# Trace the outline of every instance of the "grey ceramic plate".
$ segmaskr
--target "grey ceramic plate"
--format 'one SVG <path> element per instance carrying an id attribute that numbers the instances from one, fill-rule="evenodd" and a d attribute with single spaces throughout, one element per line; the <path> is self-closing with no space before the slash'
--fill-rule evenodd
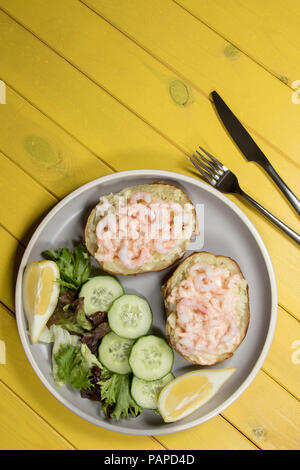
<path id="1" fill-rule="evenodd" d="M 28 245 L 20 265 L 16 288 L 16 313 L 19 332 L 26 355 L 37 375 L 49 391 L 64 405 L 79 416 L 96 425 L 118 432 L 140 435 L 154 435 L 171 433 L 190 428 L 206 421 L 218 414 L 233 402 L 249 385 L 261 367 L 269 349 L 275 329 L 277 310 L 277 298 L 276 283 L 272 265 L 264 243 L 253 225 L 241 210 L 226 197 L 201 181 L 178 173 L 156 170 L 134 170 L 111 174 L 95 180 L 79 188 L 56 205 L 37 228 Z M 84 226 L 89 212 L 98 201 L 101 195 L 119 191 L 124 187 L 138 184 L 151 183 L 158 180 L 172 183 L 180 186 L 194 203 L 204 205 L 204 227 L 200 227 L 204 236 L 203 250 L 231 257 L 238 262 L 249 284 L 250 310 L 250 323 L 246 338 L 231 358 L 211 368 L 235 367 L 236 371 L 212 399 L 192 415 L 175 423 L 165 424 L 159 416 L 151 411 L 145 411 L 139 417 L 128 420 L 115 421 L 106 419 L 97 403 L 81 398 L 79 393 L 66 387 L 56 388 L 51 372 L 51 346 L 40 343 L 32 345 L 26 332 L 27 326 L 26 319 L 23 311 L 21 290 L 24 267 L 29 261 L 41 259 L 41 254 L 46 248 L 72 247 L 74 242 L 82 239 Z M 161 281 L 166 280 L 172 268 L 156 273 L 149 273 L 136 276 L 120 276 L 120 280 L 127 292 L 140 293 L 148 299 L 154 314 L 153 331 L 165 332 L 165 314 L 160 291 Z M 176 353 L 173 371 L 176 375 L 196 368 Z"/>

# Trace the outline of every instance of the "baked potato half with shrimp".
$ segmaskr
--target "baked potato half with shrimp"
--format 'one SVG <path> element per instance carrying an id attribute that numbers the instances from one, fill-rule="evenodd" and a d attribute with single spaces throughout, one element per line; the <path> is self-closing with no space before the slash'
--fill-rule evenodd
<path id="1" fill-rule="evenodd" d="M 167 282 L 162 287 L 162 293 L 164 300 L 167 317 L 166 326 L 168 340 L 171 346 L 189 362 L 201 365 L 211 365 L 223 361 L 231 356 L 244 339 L 247 331 L 250 317 L 248 290 L 247 283 L 237 263 L 230 258 L 205 252 L 196 252 L 189 256 L 181 262 Z"/>
<path id="2" fill-rule="evenodd" d="M 99 202 L 90 213 L 85 228 L 85 242 L 87 249 L 96 260 L 103 270 L 113 274 L 130 275 L 163 270 L 184 256 L 192 237 L 198 233 L 195 208 L 185 193 L 179 188 L 173 185 L 159 182 L 151 184 L 138 185 L 125 188 L 119 193 L 102 196 Z"/>

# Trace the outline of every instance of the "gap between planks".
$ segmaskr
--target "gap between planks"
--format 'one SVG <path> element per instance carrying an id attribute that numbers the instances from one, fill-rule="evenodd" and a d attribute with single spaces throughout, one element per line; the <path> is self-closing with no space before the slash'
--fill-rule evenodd
<path id="1" fill-rule="evenodd" d="M 53 195 L 50 190 L 49 190 L 46 188 L 41 184 L 37 181 L 38 183 L 39 184 L 51 194 Z M 36 38 L 42 42 L 45 42 L 41 40 L 35 35 L 35 34 L 30 31 Z M 279 304 L 286 312 L 290 314 L 290 312 L 289 312 L 285 309 Z M 74 67 L 73 64 L 68 61 L 69 64 Z M 86 6 L 90 9 L 91 8 L 81 2 L 82 4 Z M 102 16 L 95 12 L 95 13 L 101 17 L 103 17 Z M 52 50 L 57 54 L 57 53 L 53 48 Z M 122 104 L 118 99 L 117 101 L 121 104 Z M 153 130 L 153 126 L 150 125 L 150 126 Z M 101 160 L 98 156 L 98 155 L 95 156 Z M 48 44 L 46 45 L 50 48 L 51 48 Z M 56 196 L 54 197 L 58 200 L 59 200 Z M 123 34 L 125 34 L 121 32 L 123 31 L 118 30 Z M 23 171 L 25 171 L 22 168 L 20 169 Z M 65 58 L 61 56 L 62 58 L 66 60 Z M 24 27 L 22 24 L 21 26 L 24 28 Z M 81 71 L 79 68 L 78 70 L 81 72 Z M 110 93 L 106 91 L 108 90 L 104 90 L 108 93 Z M 18 21 L 14 20 L 15 21 L 18 23 Z M 48 117 L 49 116 L 46 116 L 50 119 L 52 119 Z M 16 164 L 14 161 L 13 164 Z M 31 175 L 28 176 L 32 177 L 34 179 Z M 108 21 L 105 19 L 104 17 L 105 21 Z M 99 86 L 96 82 L 97 86 Z M 10 158 L 7 156 L 6 154 L 7 158 Z M 111 24 L 110 22 L 107 23 Z M 146 52 L 150 53 L 147 51 L 146 51 Z M 31 103 L 30 103 L 31 105 L 33 104 Z M 105 164 L 107 164 L 106 161 Z M 12 86 L 11 88 L 13 89 Z M 41 112 L 40 109 L 39 111 Z M 94 11 L 93 9 L 92 11 Z M 8 16 L 10 16 L 9 14 Z M 58 55 L 60 55 L 59 53 Z M 25 97 L 24 99 L 26 99 Z"/>
<path id="2" fill-rule="evenodd" d="M 106 88 L 100 84 L 93 78 L 55 49 L 48 43 L 42 39 L 29 29 L 22 23 L 0 6 L 0 10 L 10 18 L 21 27 L 27 31 L 39 41 L 46 46 L 53 52 L 72 67 L 79 72 L 85 77 L 107 94 L 114 100 L 132 114 L 143 122 L 164 139 L 180 151 L 185 155 L 187 155 L 186 151 L 182 148 L 175 142 L 150 123 L 142 116 L 129 106 L 118 98 L 113 94 Z M 101 159 L 99 156 L 67 130 L 47 115 L 44 114 L 63 130 L 69 134 L 70 136 L 74 138 L 82 145 L 97 156 L 97 158 Z M 21 93 L 10 85 L 10 83 L 5 81 L 9 87 L 25 99 L 26 99 Z M 26 101 L 37 109 L 42 112 L 37 106 L 27 99 L 27 100 Z M 209 99 L 206 94 L 200 90 L 199 91 L 206 97 L 204 98 Z M 108 162 L 100 160 L 106 165 L 109 166 Z"/>
<path id="3" fill-rule="evenodd" d="M 41 38 L 14 16 L 1 6 L 0 10 L 21 27 L 24 29 L 46 46 L 53 52 L 92 82 L 122 106 L 147 125 L 159 135 L 173 146 L 186 155 L 188 154 L 184 149 L 147 120 L 128 105 L 121 100 L 87 73 L 85 72 L 53 47 L 46 41 Z M 164 61 L 142 45 L 132 37 L 116 26 L 98 12 L 81 0 L 78 0 L 80 4 L 88 9 L 124 36 L 166 68 L 184 80 L 193 88 L 209 101 L 211 101 L 210 97 L 200 88 L 183 74 Z M 76 137 L 46 114 L 43 113 L 53 122 L 91 152 L 113 171 L 117 171 L 91 149 Z M 273 148 L 292 164 L 297 167 L 297 164 L 284 152 L 259 134 L 258 132 L 251 129 L 251 132 L 255 135 L 261 138 L 269 145 Z M 24 99 L 37 109 L 42 112 L 37 106 L 30 101 L 7 82 L 7 85 Z M 259 66 L 261 65 L 249 57 L 249 59 Z M 272 77 L 277 78 L 268 71 L 267 71 Z M 223 39 L 227 42 L 228 41 L 216 32 Z M 214 31 L 204 23 L 203 24 L 213 31 Z M 182 6 L 175 2 L 177 6 Z M 188 14 L 189 12 L 182 7 Z M 248 57 L 242 50 L 241 52 Z M 202 21 L 195 17 L 200 22 Z"/>
<path id="4" fill-rule="evenodd" d="M 147 48 L 132 36 L 113 23 L 105 16 L 86 3 L 82 0 L 78 0 L 81 4 L 108 24 L 158 62 L 177 76 L 179 77 L 200 93 L 205 98 L 212 102 L 214 101 L 195 83 L 164 60 Z M 151 124 L 129 107 L 117 98 L 87 75 L 86 76 L 102 89 L 107 92 L 122 105 L 141 119 L 153 129 L 157 131 L 158 133 L 186 155 L 185 150 L 179 147 L 176 143 L 172 141 L 158 130 Z M 292 164 L 298 168 L 300 168 L 300 164 L 298 164 L 279 148 L 255 130 L 245 125 L 253 135 L 261 139 L 265 142 L 272 148 L 286 159 Z M 176 5 L 180 7 L 188 14 L 189 14 L 206 27 L 230 44 L 232 43 L 208 25 L 175 1 L 172 0 Z M 243 51 L 233 44 L 240 52 L 257 65 L 265 70 L 270 75 L 280 81 L 280 83 L 289 87 L 271 72 Z M 58 52 L 33 33 L 32 34 L 63 58 L 66 58 Z M 19 22 L 14 17 L 10 17 L 13 19 L 30 32 L 32 31 Z M 72 66 L 85 75 L 86 74 L 74 64 L 70 63 Z M 11 15 L 4 10 L 3 10 L 9 17 Z"/>
<path id="5" fill-rule="evenodd" d="M 33 103 L 24 95 L 18 90 L 13 87 L 9 82 L 5 80 L 6 87 L 10 89 L 19 96 L 31 106 L 40 113 L 44 116 L 52 123 L 64 132 L 73 139 L 84 148 L 87 150 L 99 160 L 100 160 L 102 164 L 106 166 L 114 172 L 119 171 L 114 168 L 107 162 L 104 160 L 97 154 L 85 144 L 79 140 L 76 136 L 71 133 L 57 122 L 50 116 L 45 112 L 40 109 L 37 105 Z M 21 168 L 24 172 L 26 171 L 22 168 Z M 5 155 L 5 152 L 1 152 Z M 30 175 L 33 179 L 35 178 Z M 46 190 L 51 193 L 48 189 Z M 20 26 L 24 28 L 21 24 Z M 49 45 L 45 44 L 47 47 Z M 56 52 L 53 50 L 54 54 Z M 37 181 L 40 185 L 39 181 Z M 0 9 L 1 12 L 1 6 Z"/>
<path id="6" fill-rule="evenodd" d="M 129 107 L 123 103 L 113 95 L 106 89 L 101 86 L 94 80 L 77 67 L 75 66 L 68 60 L 45 42 L 43 41 L 31 31 L 30 31 L 38 40 L 42 42 L 55 52 L 57 54 L 65 60 L 72 66 L 82 73 L 84 75 L 90 80 L 94 82 L 95 84 L 101 88 L 113 98 L 130 111 L 138 117 L 147 124 L 154 130 L 159 133 L 162 137 L 169 141 L 169 142 L 180 150 L 185 154 L 187 153 L 182 149 L 175 143 L 165 136 L 157 129 L 150 124 L 143 118 Z M 140 47 L 142 47 L 145 51 L 151 55 L 152 55 L 149 51 L 144 48 L 131 38 L 117 28 L 115 29 L 117 29 Z M 161 62 L 166 66 L 173 71 L 175 71 L 178 76 L 182 76 L 184 78 L 183 76 L 171 67 L 165 64 L 157 57 L 153 56 L 155 59 L 160 61 Z M 114 171 L 117 171 L 113 168 L 109 165 L 106 161 L 101 160 L 101 159 L 98 155 L 94 154 L 103 163 Z M 37 181 L 39 185 L 43 187 L 48 192 L 58 200 L 59 200 L 55 195 L 51 193 L 51 191 L 46 188 L 41 184 Z M 48 116 L 45 117 L 47 117 L 57 125 L 61 128 L 61 126 L 54 121 Z M 100 15 L 98 15 L 110 24 L 111 26 L 116 27 L 113 25 L 108 21 Z M 202 90 L 198 89 L 203 95 L 207 98 L 207 96 Z M 18 22 L 15 18 L 12 18 L 12 19 L 18 23 L 23 27 L 25 27 L 23 25 Z M 31 103 L 29 103 L 33 106 L 41 112 L 41 110 Z M 88 8 L 89 8 L 93 11 L 95 10 L 93 10 L 82 2 L 80 2 L 84 5 Z M 153 437 L 154 440 L 158 442 L 162 445 L 157 439 Z M 77 138 L 72 135 L 73 139 L 74 138 L 79 142 Z M 67 129 L 62 129 L 70 135 L 68 131 L 65 130 Z M 5 306 L 12 315 L 13 313 Z M 15 90 L 14 91 L 16 92 L 22 96 L 20 93 Z M 81 141 L 80 143 L 81 145 L 85 146 Z M 28 101 L 24 96 L 23 98 L 27 101 Z M 23 172 L 23 168 L 19 167 Z M 33 179 L 34 179 L 30 174 L 29 176 Z M 284 310 L 288 313 L 289 313 L 285 308 Z M 7 158 L 9 158 L 8 156 L 4 154 Z M 185 81 L 189 82 L 189 79 Z M 42 114 L 46 115 L 46 114 L 42 112 Z M 16 164 L 18 166 L 15 162 L 12 163 Z M 252 442 L 249 438 L 246 439 L 248 439 Z M 11 17 L 11 15 L 7 15 L 9 16 Z M 6 231 L 7 231 L 5 227 L 4 227 Z M 97 12 L 94 13 L 98 14 Z M 249 58 L 252 60 L 254 59 Z M 198 87 L 193 86 L 196 88 Z M 272 378 L 274 377 L 269 376 Z M 90 148 L 89 151 L 91 151 Z M 189 13 L 187 10 L 186 11 Z"/>
<path id="7" fill-rule="evenodd" d="M 35 410 L 26 402 L 25 402 L 21 396 L 17 393 L 1 379 L 0 378 L 0 383 L 16 397 L 23 405 L 25 407 L 31 411 L 34 415 L 38 416 L 40 420 L 44 422 L 45 424 L 51 428 L 53 432 L 57 434 L 60 438 L 73 448 L 73 450 L 78 450 L 72 443 L 55 428 L 46 420 Z M 1 301 L 0 303 L 3 305 Z"/>
<path id="8" fill-rule="evenodd" d="M 175 0 L 171 0 L 171 1 L 183 10 L 209 29 L 216 34 L 225 41 L 232 45 L 250 60 L 263 69 L 272 76 L 279 81 L 282 85 L 286 86 L 293 91 L 295 90 L 289 85 L 290 84 L 284 82 L 264 65 L 264 64 L 259 62 L 253 57 L 239 47 L 215 29 L 186 8 L 186 7 L 182 5 Z M 82 0 L 78 0 L 82 3 L 83 3 Z"/>

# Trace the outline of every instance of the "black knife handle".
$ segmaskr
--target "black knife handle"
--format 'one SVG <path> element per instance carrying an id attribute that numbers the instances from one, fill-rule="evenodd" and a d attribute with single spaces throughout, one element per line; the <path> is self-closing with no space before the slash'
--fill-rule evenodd
<path id="1" fill-rule="evenodd" d="M 270 176 L 286 197 L 291 204 L 295 209 L 297 212 L 299 216 L 300 214 L 300 201 L 296 196 L 290 189 L 282 179 L 276 171 L 269 161 L 265 165 L 261 165 Z"/>
<path id="2" fill-rule="evenodd" d="M 299 245 L 300 245 L 300 235 L 293 230 L 281 221 L 247 194 L 243 191 L 241 189 L 238 193 L 265 216 L 274 224 L 282 230 L 290 237 Z"/>

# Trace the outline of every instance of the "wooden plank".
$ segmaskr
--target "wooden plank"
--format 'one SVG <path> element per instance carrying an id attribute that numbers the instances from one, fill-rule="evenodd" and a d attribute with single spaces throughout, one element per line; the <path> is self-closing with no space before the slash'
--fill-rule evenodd
<path id="1" fill-rule="evenodd" d="M 173 0 L 182 6 L 249 56 L 285 83 L 291 86 L 294 80 L 299 80 L 300 76 L 299 41 L 299 24 L 300 18 L 299 5 L 296 0 L 263 0 L 250 0 L 230 1 L 217 0 L 212 3 L 210 0 Z"/>
<path id="2" fill-rule="evenodd" d="M 263 365 L 263 369 L 285 388 L 297 398 L 300 399 L 299 375 L 300 353 L 300 326 L 299 322 L 289 315 L 281 308 L 279 308 L 278 313 L 276 329 L 273 341 L 268 355 Z"/>
<path id="3" fill-rule="evenodd" d="M 0 425 L 0 450 L 74 450 L 74 447 L 70 444 L 29 407 L 14 393 L 0 381 L 0 412 L 1 416 Z M 6 365 L 0 365 L 1 369 Z"/>
<path id="4" fill-rule="evenodd" d="M 238 423 L 238 428 L 242 432 L 257 445 L 261 448 L 267 450 L 299 450 L 300 446 L 300 406 L 299 401 L 289 394 L 281 387 L 269 377 L 261 371 L 246 391 L 240 396 L 238 400 L 223 412 L 223 416 L 231 422 Z"/>
<path id="5" fill-rule="evenodd" d="M 0 150 L 4 153 L 26 172 L 58 198 L 62 198 L 73 190 L 91 180 L 109 173 L 113 171 L 91 152 L 68 134 L 9 87 L 7 87 L 7 104 L 1 108 L 0 119 L 0 124 L 3 131 L 0 140 Z"/>
<path id="6" fill-rule="evenodd" d="M 178 106 L 170 99 L 169 84 L 180 77 L 162 65 L 84 6 L 78 3 L 53 1 L 47 10 L 47 21 L 44 20 L 45 10 L 40 0 L 35 0 L 34 16 L 24 12 L 27 27 L 31 28 L 71 61 L 117 97 L 184 151 L 191 151 L 198 142 L 217 155 L 234 170 L 238 172 L 242 187 L 253 195 L 258 194 L 258 188 L 264 187 L 264 191 L 257 196 L 260 202 L 298 231 L 299 222 L 292 210 L 287 210 L 287 204 L 262 171 L 254 165 L 247 164 L 217 123 L 209 101 L 198 90 L 190 88 L 192 98 L 188 106 Z M 3 34 L 13 39 L 1 42 L 2 69 L 9 82 L 60 124 L 118 169 L 137 167 L 162 167 L 190 173 L 190 167 L 181 153 L 141 121 L 125 110 L 102 90 L 5 15 L 1 14 Z M 262 234 L 274 263 L 279 287 L 280 303 L 297 317 L 298 293 L 297 270 L 300 254 L 290 241 L 253 210 L 238 202 Z M 258 115 L 267 114 L 274 125 L 272 132 L 284 139 L 289 132 L 282 128 L 282 122 L 288 123 L 289 129 L 295 127 L 294 111 L 286 115 L 287 98 L 279 83 L 259 68 L 252 70 L 245 56 L 236 73 L 243 79 L 241 74 L 245 67 L 248 78 L 252 72 L 259 89 L 269 86 L 268 93 L 280 97 L 278 105 L 283 111 L 280 129 L 273 121 L 273 114 L 278 114 L 273 105 L 264 111 L 259 108 L 260 96 L 251 105 Z M 278 168 L 292 186 L 296 186 L 298 175 L 292 162 L 268 144 Z M 199 30 L 199 20 L 193 20 L 203 44 L 209 44 L 211 48 L 219 39 L 208 30 Z M 222 67 L 226 57 L 219 61 L 211 49 L 209 57 L 204 54 L 203 59 L 216 68 Z M 226 65 L 223 78 L 229 88 L 231 66 Z M 111 124 L 111 117 L 122 131 L 120 138 L 116 138 L 116 126 Z M 231 88 L 237 90 L 237 97 L 246 96 L 233 83 Z M 186 21 L 192 17 L 177 6 Z M 80 44 L 77 48 L 77 29 L 81 28 Z M 18 1 L 13 1 L 11 9 L 22 6 Z M 267 143 L 263 140 L 257 141 L 265 151 Z M 162 25 L 155 15 L 153 24 L 159 24 L 158 33 Z M 97 135 L 96 128 L 103 130 L 101 138 Z M 36 84 L 32 83 L 31 77 L 36 72 Z M 18 66 L 22 68 L 22 76 L 16 72 Z M 138 137 L 136 143 L 132 143 L 133 134 Z M 199 122 L 206 123 L 199 131 Z M 130 81 L 124 79 L 124 74 L 131 77 Z M 89 28 L 82 28 L 82 24 L 88 24 Z M 44 24 L 41 32 L 38 24 Z M 102 113 L 96 112 L 100 109 L 106 109 Z M 152 93 L 145 93 L 145 89 L 149 89 Z M 105 48 L 98 46 L 105 43 Z M 283 249 L 278 250 L 279 243 Z M 88 50 L 89 54 L 82 52 Z"/>
<path id="7" fill-rule="evenodd" d="M 14 310 L 14 293 L 17 274 L 20 262 L 23 255 L 24 249 L 13 236 L 8 233 L 4 228 L 0 226 L 0 244 L 1 258 L 0 281 L 0 299 L 9 309 Z"/>
<path id="8" fill-rule="evenodd" d="M 56 123 L 78 139 L 90 150 L 107 161 L 113 155 L 119 162 L 126 161 L 132 155 L 136 155 L 140 162 L 150 161 L 153 155 L 168 155 L 173 158 L 175 167 L 179 169 L 182 154 L 133 114 L 123 107 L 110 95 L 89 80 L 80 72 L 75 69 L 17 24 L 1 12 L 0 19 L 1 30 L 0 34 L 5 36 L 5 42 L 9 47 L 10 51 L 6 49 L 6 66 L 1 68 L 1 77 L 5 77 L 5 82 L 13 88 L 18 90 L 35 106 Z M 12 50 L 16 60 L 11 56 Z M 17 72 L 22 68 L 22 74 Z M 9 99 L 6 106 L 10 104 Z"/>
<path id="9" fill-rule="evenodd" d="M 180 450 L 246 450 L 257 450 L 258 448 L 240 432 L 219 416 L 218 416 L 198 426 L 188 430 L 173 434 L 158 436 L 159 441 L 169 449 Z M 215 436 L 220 436 L 220 438 L 216 439 Z"/>
<path id="10" fill-rule="evenodd" d="M 0 154 L 0 195 L 1 201 L 0 216 L 1 222 L 14 236 L 20 240 L 27 240 L 43 216 L 57 203 L 57 199 L 48 192 L 1 153 Z"/>
<path id="11" fill-rule="evenodd" d="M 87 422 L 71 412 L 58 402 L 46 389 L 41 383 L 35 374 L 28 361 L 22 348 L 14 318 L 0 304 L 0 338 L 6 342 L 6 365 L 0 365 L 0 380 L 10 388 L 16 391 L 21 398 L 32 410 L 25 420 L 30 429 L 31 424 L 34 432 L 36 413 L 57 432 L 67 438 L 71 445 L 78 449 L 104 449 L 108 450 L 113 449 L 148 449 L 159 450 L 163 449 L 162 445 L 150 437 L 137 436 L 134 440 L 131 436 L 107 431 Z M 7 411 L 7 416 L 13 412 L 14 406 L 18 409 L 16 397 L 6 405 L 6 400 L 0 400 L 3 406 Z M 9 425 L 9 419 L 5 420 L 3 426 L 9 429 L 17 423 L 21 428 L 22 420 L 17 419 L 17 414 Z M 26 435 L 32 436 L 24 426 L 20 432 L 28 446 Z M 4 444 L 10 446 L 14 441 L 10 433 L 9 438 Z M 50 433 L 49 441 L 51 445 L 51 433 Z M 1 416 L 4 411 L 1 407 Z M 44 432 L 41 437 L 44 438 Z"/>
<path id="12" fill-rule="evenodd" d="M 299 108 L 292 103 L 290 90 L 274 78 L 246 55 L 232 50 L 232 45 L 196 19 L 171 0 L 160 1 L 134 0 L 127 2 L 119 2 L 115 0 L 81 0 L 87 5 L 104 17 L 154 56 L 170 67 L 173 72 L 180 74 L 179 78 L 189 81 L 195 89 L 202 91 L 207 97 L 212 90 L 217 89 L 231 105 L 242 121 L 285 153 L 299 166 L 297 155 L 297 145 L 294 138 L 297 127 Z M 1 0 L 0 5 L 4 5 L 6 9 L 19 17 L 28 27 L 33 29 L 41 37 L 46 37 L 45 29 L 37 24 L 41 15 L 42 0 L 34 0 L 37 11 L 34 16 L 25 11 L 24 3 L 19 0 Z M 76 49 L 80 55 L 77 47 L 61 43 L 59 50 L 64 53 L 68 52 L 68 57 L 72 57 L 69 49 Z M 112 36 L 109 45 L 111 59 L 116 56 Z M 83 34 L 82 42 L 87 41 L 95 33 L 89 29 L 88 34 Z M 77 13 L 75 7 L 72 11 L 72 22 L 76 21 Z M 203 2 L 193 2 L 201 10 Z M 147 22 L 140 21 L 141 17 L 152 18 Z M 173 123 L 170 118 L 166 125 Z M 68 2 L 64 2 L 66 11 Z M 69 26 L 69 35 L 73 29 Z M 93 30 L 91 19 L 89 23 Z M 87 47 L 82 43 L 81 48 Z M 283 125 L 288 121 L 288 126 Z"/>

